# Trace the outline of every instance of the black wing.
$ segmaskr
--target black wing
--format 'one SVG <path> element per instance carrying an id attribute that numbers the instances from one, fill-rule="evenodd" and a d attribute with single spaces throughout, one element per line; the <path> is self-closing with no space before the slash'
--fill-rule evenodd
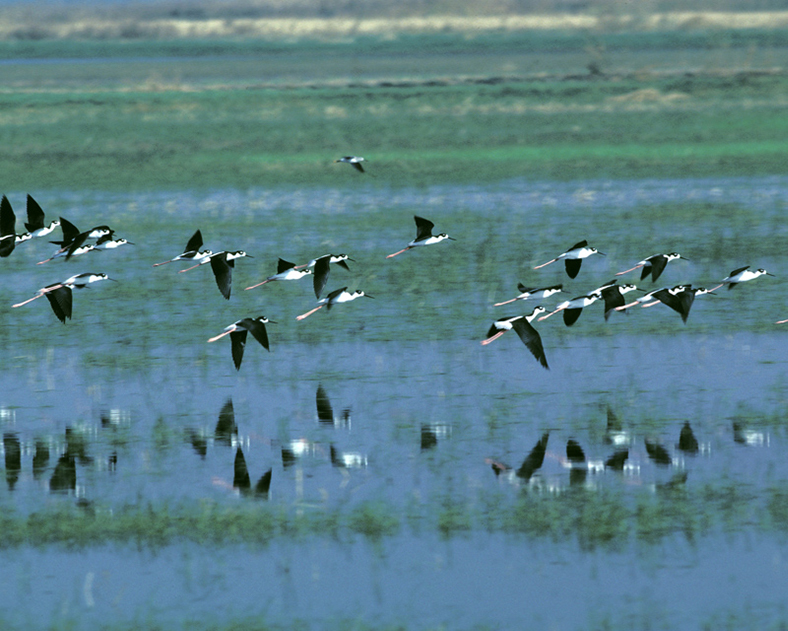
<path id="1" fill-rule="evenodd" d="M 434 223 L 428 220 L 418 216 L 414 216 L 415 223 L 417 228 L 416 241 L 418 241 L 429 237 L 432 235 L 432 231 L 434 227 Z"/>
<path id="2" fill-rule="evenodd" d="M 363 173 L 365 172 L 363 167 L 360 162 L 354 162 L 350 163 L 360 172 Z"/>
<path id="3" fill-rule="evenodd" d="M 570 248 L 567 252 L 569 252 L 573 250 L 584 248 L 588 246 L 588 244 L 586 240 L 582 240 L 582 241 L 577 243 Z"/>
<path id="4" fill-rule="evenodd" d="M 91 231 L 87 231 L 77 235 L 70 243 L 68 249 L 65 259 L 69 260 L 75 251 L 86 241 L 89 236 Z"/>
<path id="5" fill-rule="evenodd" d="M 653 296 L 658 300 L 680 314 L 684 323 L 686 323 L 689 313 L 695 297 L 694 291 L 688 289 L 675 295 L 666 290 L 662 290 Z"/>
<path id="6" fill-rule="evenodd" d="M 199 251 L 203 244 L 203 238 L 200 230 L 198 229 L 192 236 L 187 243 L 184 253 L 195 252 Z"/>
<path id="7" fill-rule="evenodd" d="M 532 449 L 520 467 L 516 472 L 517 476 L 526 480 L 530 479 L 534 472 L 542 466 L 549 436 L 549 432 L 546 432 L 540 439 Z"/>
<path id="8" fill-rule="evenodd" d="M 566 326 L 572 326 L 579 318 L 582 313 L 583 308 L 575 308 L 571 309 L 563 309 L 563 319 Z"/>
<path id="9" fill-rule="evenodd" d="M 328 294 L 326 298 L 327 301 L 325 305 L 327 310 L 330 310 L 332 306 L 332 300 L 338 296 L 343 292 L 347 290 L 347 287 L 343 287 Z"/>
<path id="10" fill-rule="evenodd" d="M 12 253 L 15 247 L 15 228 L 16 218 L 11 205 L 7 197 L 3 195 L 0 205 L 0 257 L 7 257 Z"/>
<path id="11" fill-rule="evenodd" d="M 71 319 L 72 315 L 72 303 L 73 297 L 71 288 L 64 286 L 56 289 L 45 294 L 55 314 L 60 321 L 65 324 L 66 318 Z"/>
<path id="12" fill-rule="evenodd" d="M 283 259 L 279 258 L 277 268 L 277 274 L 284 272 L 290 269 L 295 268 L 295 263 L 288 262 Z"/>
<path id="13" fill-rule="evenodd" d="M 72 241 L 80 235 L 79 229 L 72 223 L 60 216 L 60 225 L 63 235 L 63 240 L 59 242 L 51 241 L 52 244 L 60 245 L 64 247 L 70 245 Z"/>
<path id="14" fill-rule="evenodd" d="M 333 424 L 334 419 L 333 410 L 329 400 L 321 384 L 319 385 L 316 394 L 316 399 L 317 413 L 319 421 L 322 422 Z"/>
<path id="15" fill-rule="evenodd" d="M 605 304 L 604 318 L 607 320 L 616 307 L 623 306 L 625 302 L 624 298 L 620 291 L 618 286 L 603 288 L 601 294 Z"/>
<path id="16" fill-rule="evenodd" d="M 39 204 L 28 193 L 27 198 L 27 213 L 28 221 L 25 225 L 26 229 L 31 233 L 36 230 L 44 228 L 44 221 L 45 215 Z"/>
<path id="17" fill-rule="evenodd" d="M 230 333 L 232 356 L 234 364 L 237 370 L 239 370 L 242 362 L 247 336 L 247 330 L 242 330 L 240 331 L 234 331 Z"/>
<path id="18" fill-rule="evenodd" d="M 227 253 L 224 252 L 215 256 L 211 257 L 210 262 L 217 286 L 224 298 L 229 300 L 231 292 L 232 280 L 232 273 L 233 261 L 227 261 Z"/>
<path id="19" fill-rule="evenodd" d="M 525 345 L 544 368 L 549 369 L 540 335 L 524 317 L 512 323 L 513 328 Z"/>
<path id="20" fill-rule="evenodd" d="M 667 258 L 664 254 L 662 255 L 656 255 L 650 259 L 651 267 L 652 282 L 656 282 L 656 281 L 664 270 L 668 262 Z M 644 265 L 644 272 L 646 272 L 646 269 Z"/>
<path id="21" fill-rule="evenodd" d="M 565 259 L 565 266 L 566 272 L 570 278 L 574 279 L 578 274 L 580 270 L 582 263 L 582 259 Z"/>
<path id="22" fill-rule="evenodd" d="M 251 332 L 254 338 L 265 348 L 270 351 L 269 345 L 269 341 L 265 324 L 258 319 L 248 319 L 248 318 L 241 321 L 239 325 Z"/>
<path id="23" fill-rule="evenodd" d="M 330 259 L 331 255 L 326 255 L 317 259 L 316 260 L 313 272 L 313 286 L 316 298 L 319 299 L 328 279 L 330 270 Z"/>

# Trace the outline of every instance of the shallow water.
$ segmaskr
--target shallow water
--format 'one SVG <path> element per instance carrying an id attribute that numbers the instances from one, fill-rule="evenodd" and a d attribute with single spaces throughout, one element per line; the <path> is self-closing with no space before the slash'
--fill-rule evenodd
<path id="1" fill-rule="evenodd" d="M 64 215 L 79 226 L 105 222 L 138 245 L 80 260 L 32 265 L 49 254 L 49 245 L 28 242 L 3 261 L 2 338 L 0 417 L 4 471 L 0 505 L 13 519 L 75 508 L 108 523 L 131 508 L 190 512 L 206 505 L 288 515 L 339 519 L 337 530 L 284 530 L 269 540 L 222 538 L 205 543 L 181 531 L 161 542 L 143 533 L 139 541 L 98 540 L 77 551 L 37 533 L 3 550 L 2 621 L 22 628 L 71 621 L 83 629 L 105 621 L 263 618 L 271 623 L 339 626 L 344 621 L 383 625 L 513 628 L 527 619 L 548 628 L 762 626 L 785 622 L 786 488 L 786 329 L 773 322 L 788 315 L 784 281 L 788 179 L 765 178 L 674 181 L 507 182 L 499 185 L 393 190 L 357 188 L 123 195 L 50 191 L 37 197 L 49 216 Z M 776 275 L 698 298 L 686 325 L 664 305 L 602 320 L 601 308 L 590 307 L 570 329 L 557 317 L 537 324 L 551 368 L 544 371 L 511 332 L 486 348 L 479 344 L 493 319 L 530 310 L 531 304 L 494 308 L 491 303 L 515 296 L 517 280 L 536 285 L 563 282 L 570 297 L 597 286 L 649 254 L 675 249 L 690 259 L 669 264 L 659 283 L 693 282 L 710 286 L 739 265 L 764 266 Z M 310 283 L 277 283 L 249 293 L 243 287 L 273 272 L 277 255 L 299 261 L 337 249 L 356 258 L 349 271 L 332 269 L 329 288 L 348 284 L 376 295 L 297 322 L 295 316 L 315 304 Z M 222 300 L 206 268 L 179 275 L 175 264 L 154 269 L 150 265 L 176 255 L 198 226 L 212 247 L 244 248 L 256 258 L 237 261 L 232 299 Z M 74 319 L 61 326 L 44 300 L 10 309 L 49 282 L 84 270 L 105 271 L 119 280 L 74 293 Z M 233 369 L 228 341 L 205 343 L 231 321 L 262 311 L 270 317 L 271 353 L 250 340 L 240 372 Z M 413 237 L 412 213 L 425 215 L 458 240 L 385 260 Z M 536 271 L 531 269 L 584 237 L 608 255 L 588 259 L 573 282 L 558 264 Z M 252 485 L 271 468 L 267 502 L 233 490 L 237 448 L 243 451 Z M 616 451 L 629 450 L 625 467 L 583 472 L 567 468 L 568 440 L 578 441 L 594 470 Z M 543 434 L 550 433 L 543 465 L 529 478 L 492 471 L 491 460 L 518 468 Z M 55 493 L 57 463 L 64 454 L 74 455 L 74 486 Z M 217 431 L 231 404 L 238 433 Z M 331 421 L 319 419 L 318 396 L 331 402 Z M 694 449 L 678 438 L 687 425 L 698 443 Z M 8 194 L 21 219 L 24 197 Z M 333 590 L 339 576 L 347 590 Z"/>

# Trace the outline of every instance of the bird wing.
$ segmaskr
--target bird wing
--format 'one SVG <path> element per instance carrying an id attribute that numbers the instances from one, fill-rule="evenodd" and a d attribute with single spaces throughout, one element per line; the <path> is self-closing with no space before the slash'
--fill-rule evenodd
<path id="1" fill-rule="evenodd" d="M 544 368 L 549 369 L 540 335 L 534 328 L 525 318 L 521 318 L 512 323 L 513 328 L 525 345 Z"/>
<path id="2" fill-rule="evenodd" d="M 72 301 L 73 297 L 71 288 L 64 286 L 49 292 L 45 294 L 56 316 L 64 325 L 66 318 L 71 319 L 72 315 Z"/>
<path id="3" fill-rule="evenodd" d="M 238 325 L 248 330 L 259 343 L 267 350 L 269 350 L 269 342 L 266 329 L 265 324 L 258 319 L 244 319 Z"/>
<path id="4" fill-rule="evenodd" d="M 215 279 L 218 288 L 225 299 L 229 300 L 231 292 L 232 280 L 232 261 L 227 261 L 226 252 L 220 254 L 210 258 L 210 263 Z"/>
<path id="5" fill-rule="evenodd" d="M 27 230 L 31 232 L 44 227 L 44 213 L 39 204 L 28 193 L 27 198 L 27 213 L 28 221 L 25 225 Z"/>
<path id="6" fill-rule="evenodd" d="M 567 252 L 570 252 L 574 250 L 583 248 L 587 247 L 588 244 L 586 240 L 582 240 L 571 247 Z"/>
<path id="7" fill-rule="evenodd" d="M 66 260 L 69 260 L 78 247 L 84 244 L 90 234 L 90 230 L 79 234 L 73 239 L 69 245 L 68 250 L 66 256 Z"/>
<path id="8" fill-rule="evenodd" d="M 296 265 L 283 259 L 279 258 L 277 268 L 277 274 L 279 274 L 295 267 Z"/>
<path id="9" fill-rule="evenodd" d="M 0 236 L 4 236 L 15 235 L 15 230 L 16 216 L 9 201 L 4 194 L 0 203 Z"/>
<path id="10" fill-rule="evenodd" d="M 748 269 L 749 269 L 750 265 L 733 270 L 729 275 L 729 277 L 732 277 Z"/>
<path id="11" fill-rule="evenodd" d="M 624 298 L 620 291 L 618 286 L 603 288 L 601 293 L 605 303 L 604 319 L 607 320 L 616 307 L 623 306 L 625 302 Z"/>
<path id="12" fill-rule="evenodd" d="M 365 172 L 363 167 L 360 162 L 355 162 L 355 161 L 350 163 L 360 172 L 363 173 Z"/>
<path id="13" fill-rule="evenodd" d="M 337 297 L 347 290 L 347 287 L 343 287 L 328 294 L 325 299 L 326 301 L 325 305 L 327 310 L 330 310 L 332 306 L 332 301 Z"/>
<path id="14" fill-rule="evenodd" d="M 573 279 L 577 276 L 581 267 L 582 263 L 582 259 L 565 259 L 565 268 L 568 276 Z"/>
<path id="15" fill-rule="evenodd" d="M 563 319 L 566 326 L 572 326 L 578 319 L 582 313 L 583 307 L 579 308 L 567 308 L 563 310 Z"/>
<path id="16" fill-rule="evenodd" d="M 656 281 L 664 270 L 667 264 L 668 260 L 665 255 L 658 255 L 651 258 L 651 268 L 652 282 L 656 282 Z M 645 265 L 644 267 L 644 273 L 645 271 Z"/>
<path id="17" fill-rule="evenodd" d="M 200 230 L 198 229 L 192 236 L 187 243 L 184 253 L 193 252 L 197 252 L 203 245 L 203 238 Z"/>
<path id="18" fill-rule="evenodd" d="M 417 229 L 416 241 L 417 241 L 430 237 L 435 224 L 430 221 L 418 216 L 414 216 L 415 221 Z"/>
<path id="19" fill-rule="evenodd" d="M 230 333 L 232 357 L 236 369 L 239 370 L 242 362 L 247 336 L 247 330 L 237 330 Z"/>
<path id="20" fill-rule="evenodd" d="M 316 260 L 313 272 L 313 286 L 316 298 L 319 299 L 328 279 L 330 270 L 330 255 L 326 255 L 317 259 Z"/>
<path id="21" fill-rule="evenodd" d="M 75 225 L 64 218 L 60 217 L 60 225 L 63 235 L 63 242 L 52 242 L 64 246 L 68 245 L 76 238 L 80 235 L 80 231 Z"/>

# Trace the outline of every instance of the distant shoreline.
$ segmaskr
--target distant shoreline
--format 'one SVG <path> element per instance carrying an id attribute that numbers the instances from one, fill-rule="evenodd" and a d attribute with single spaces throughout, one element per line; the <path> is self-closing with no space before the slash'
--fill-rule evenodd
<path id="1" fill-rule="evenodd" d="M 81 13 L 70 19 L 39 19 L 0 14 L 0 41 L 63 40 L 233 38 L 305 39 L 342 39 L 367 36 L 388 37 L 404 34 L 449 33 L 481 34 L 489 32 L 558 31 L 627 32 L 751 29 L 775 30 L 788 28 L 788 11 L 738 12 L 687 11 L 644 14 L 599 15 L 581 14 L 504 15 L 487 17 L 447 16 L 354 19 L 345 17 L 327 18 L 210 18 L 206 19 L 125 17 L 94 17 Z"/>

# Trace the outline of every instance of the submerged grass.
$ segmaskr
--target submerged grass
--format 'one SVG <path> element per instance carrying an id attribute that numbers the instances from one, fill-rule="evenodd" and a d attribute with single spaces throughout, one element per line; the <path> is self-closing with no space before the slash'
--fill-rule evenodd
<path id="1" fill-rule="evenodd" d="M 309 537 L 326 537 L 339 540 L 360 536 L 372 541 L 414 534 L 421 536 L 431 532 L 446 538 L 466 536 L 478 532 L 515 534 L 536 540 L 544 538 L 556 541 L 576 540 L 583 549 L 609 548 L 620 549 L 635 543 L 653 547 L 678 534 L 693 543 L 711 534 L 754 529 L 766 532 L 786 532 L 788 528 L 784 507 L 788 490 L 783 482 L 758 493 L 747 494 L 736 488 L 705 485 L 696 489 L 676 483 L 652 490 L 646 489 L 632 497 L 608 490 L 591 491 L 577 486 L 553 495 L 525 488 L 517 498 L 497 496 L 477 504 L 461 499 L 444 498 L 436 504 L 410 505 L 407 510 L 387 500 L 365 501 L 353 507 L 310 509 L 272 505 L 259 501 L 230 506 L 209 501 L 193 503 L 133 506 L 110 509 L 85 502 L 55 507 L 25 515 L 6 510 L 0 519 L 0 548 L 59 545 L 78 549 L 110 544 L 142 546 L 155 549 L 183 542 L 214 546 L 243 544 L 264 548 L 276 540 Z"/>

